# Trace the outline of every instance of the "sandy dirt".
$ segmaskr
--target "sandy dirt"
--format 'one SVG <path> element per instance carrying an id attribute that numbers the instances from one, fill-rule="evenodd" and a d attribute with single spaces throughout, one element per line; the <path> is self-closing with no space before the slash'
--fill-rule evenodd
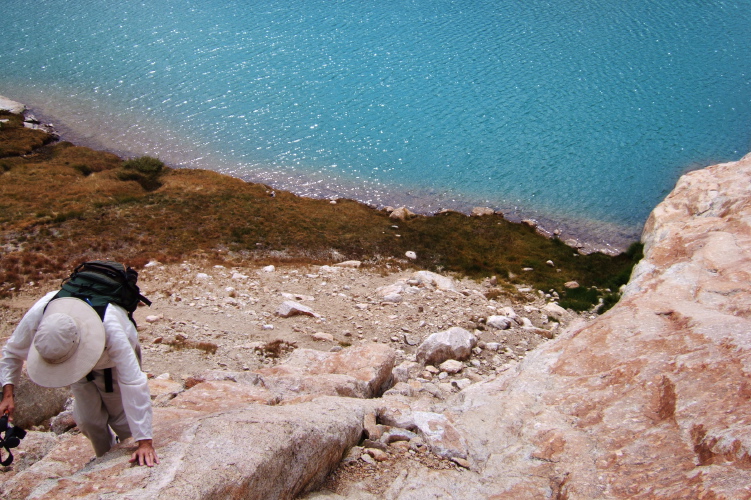
<path id="1" fill-rule="evenodd" d="M 182 264 L 164 265 L 153 263 L 140 272 L 139 281 L 142 293 L 153 301 L 152 307 L 139 307 L 135 314 L 143 351 L 143 370 L 154 376 L 169 373 L 172 379 L 182 380 L 210 369 L 236 371 L 256 369 L 283 359 L 262 355 L 258 348 L 277 339 L 284 341 L 287 348 L 302 347 L 328 351 L 372 341 L 390 344 L 397 350 L 398 362 L 413 358 L 417 346 L 432 333 L 457 325 L 475 333 L 481 343 L 500 343 L 499 350 L 486 350 L 473 358 L 476 375 L 490 374 L 512 360 L 518 359 L 547 339 L 539 332 L 521 328 L 518 324 L 508 330 L 497 330 L 484 325 L 485 318 L 510 305 L 520 317 L 528 318 L 534 326 L 554 332 L 560 327 L 539 310 L 550 299 L 532 291 L 524 291 L 513 298 L 490 300 L 485 296 L 493 287 L 486 281 L 456 280 L 454 292 L 414 283 L 413 271 L 322 266 L 269 268 L 247 267 L 228 268 L 187 262 Z M 4 342 L 27 309 L 47 291 L 58 288 L 58 282 L 29 285 L 13 298 L 0 300 L 0 342 Z M 300 315 L 284 318 L 277 315 L 280 304 L 290 300 L 310 308 L 316 316 Z M 398 304 L 385 302 L 378 289 L 403 282 L 407 288 Z"/>

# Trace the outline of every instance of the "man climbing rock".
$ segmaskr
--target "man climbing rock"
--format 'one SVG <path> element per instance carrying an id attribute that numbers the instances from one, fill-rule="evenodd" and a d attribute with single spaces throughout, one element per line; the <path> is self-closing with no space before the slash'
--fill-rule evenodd
<path id="1" fill-rule="evenodd" d="M 129 461 L 150 467 L 159 463 L 152 441 L 152 408 L 147 378 L 140 368 L 137 330 L 127 310 L 118 303 L 117 296 L 107 296 L 107 275 L 98 275 L 95 268 L 78 267 L 61 291 L 50 292 L 37 302 L 24 316 L 6 344 L 0 362 L 0 378 L 3 394 L 0 404 L 0 415 L 7 414 L 12 419 L 15 408 L 14 387 L 18 385 L 24 360 L 31 380 L 42 387 L 61 387 L 70 385 L 75 400 L 74 418 L 80 430 L 91 442 L 97 457 L 104 455 L 117 441 L 132 437 L 138 444 Z M 90 285 L 81 285 L 86 279 L 102 285 L 95 292 Z M 146 300 L 136 292 L 134 310 L 139 299 Z M 137 291 L 134 278 L 129 286 Z M 88 289 L 86 296 L 77 292 Z M 100 267 L 109 263 L 96 262 Z"/>

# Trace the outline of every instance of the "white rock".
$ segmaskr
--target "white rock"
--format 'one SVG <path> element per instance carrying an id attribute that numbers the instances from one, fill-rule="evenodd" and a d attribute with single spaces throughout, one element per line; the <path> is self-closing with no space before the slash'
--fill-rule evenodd
<path id="1" fill-rule="evenodd" d="M 500 330 L 505 330 L 510 328 L 513 320 L 506 316 L 494 315 L 487 318 L 486 323 L 487 325 Z"/>
<path id="2" fill-rule="evenodd" d="M 397 304 L 402 302 L 403 299 L 401 295 L 397 293 L 393 293 L 387 295 L 382 298 L 382 301 L 385 302 Z"/>
<path id="3" fill-rule="evenodd" d="M 0 95 L 0 110 L 8 111 L 14 114 L 19 114 L 23 113 L 26 108 L 24 104 L 11 100 Z"/>
<path id="4" fill-rule="evenodd" d="M 197 273 L 195 277 L 195 279 L 200 280 L 206 280 L 210 278 L 208 274 L 204 273 Z"/>
<path id="5" fill-rule="evenodd" d="M 439 364 L 449 359 L 463 360 L 468 358 L 471 353 L 471 349 L 476 345 L 476 338 L 471 333 L 464 329 L 459 327 L 453 327 L 447 330 L 434 333 L 427 338 L 417 349 L 416 358 L 418 362 L 425 364 Z"/>
<path id="6" fill-rule="evenodd" d="M 332 334 L 328 333 L 321 332 L 317 332 L 312 335 L 313 340 L 320 341 L 327 341 L 332 342 L 334 341 L 334 337 Z"/>
<path id="7" fill-rule="evenodd" d="M 403 292 L 408 288 L 407 284 L 401 281 L 399 281 L 393 284 L 380 287 L 376 289 L 376 294 L 382 297 L 389 295 L 395 294 L 399 294 Z"/>
<path id="8" fill-rule="evenodd" d="M 474 207 L 471 212 L 471 216 L 481 216 L 492 215 L 496 212 L 491 208 L 485 207 Z"/>
<path id="9" fill-rule="evenodd" d="M 556 319 L 557 321 L 561 321 L 568 318 L 570 315 L 567 310 L 562 307 L 556 303 L 547 303 L 541 310 L 549 317 Z"/>
<path id="10" fill-rule="evenodd" d="M 143 267 L 147 268 L 161 265 L 162 264 L 158 261 L 156 260 L 152 260 L 145 264 L 145 266 Z"/>
<path id="11" fill-rule="evenodd" d="M 161 380 L 170 380 L 171 378 L 170 374 L 168 373 L 164 373 L 159 375 L 154 379 Z"/>
<path id="12" fill-rule="evenodd" d="M 439 289 L 449 291 L 456 291 L 456 286 L 455 282 L 452 278 L 428 271 L 417 271 L 412 275 L 414 279 L 424 286 L 434 286 Z"/>
<path id="13" fill-rule="evenodd" d="M 518 316 L 517 315 L 513 308 L 509 306 L 503 306 L 499 311 L 499 313 L 510 318 L 514 320 L 516 320 Z"/>
<path id="14" fill-rule="evenodd" d="M 160 315 L 150 315 L 145 318 L 145 321 L 149 323 L 154 323 L 164 318 L 163 314 L 158 314 Z"/>
<path id="15" fill-rule="evenodd" d="M 300 314 L 307 315 L 318 318 L 321 316 L 316 313 L 309 307 L 298 303 L 293 301 L 287 300 L 282 303 L 277 310 L 276 314 L 281 317 L 285 318 Z"/>
<path id="16" fill-rule="evenodd" d="M 263 273 L 264 272 L 271 273 L 275 271 L 275 266 L 273 265 L 269 265 L 262 268 Z"/>
<path id="17" fill-rule="evenodd" d="M 231 277 L 231 279 L 236 280 L 244 280 L 248 278 L 248 276 L 238 272 L 235 272 Z"/>
<path id="18" fill-rule="evenodd" d="M 461 372 L 465 365 L 461 362 L 456 360 L 447 360 L 440 364 L 439 368 L 444 372 L 451 374 L 455 374 Z"/>
<path id="19" fill-rule="evenodd" d="M 348 260 L 350 261 L 346 261 L 335 264 L 336 267 L 353 268 L 358 268 L 362 265 L 361 261 L 355 260 Z"/>
<path id="20" fill-rule="evenodd" d="M 390 213 L 389 217 L 394 220 L 405 220 L 415 215 L 415 214 L 405 207 L 401 207 L 396 209 L 395 209 Z"/>
<path id="21" fill-rule="evenodd" d="M 415 260 L 417 257 L 416 253 L 413 251 L 407 251 L 405 254 L 406 257 L 410 259 Z"/>

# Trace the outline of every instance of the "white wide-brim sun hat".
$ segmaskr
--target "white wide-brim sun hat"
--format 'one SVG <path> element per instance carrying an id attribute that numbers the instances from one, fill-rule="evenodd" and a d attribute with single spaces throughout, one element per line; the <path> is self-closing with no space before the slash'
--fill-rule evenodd
<path id="1" fill-rule="evenodd" d="M 88 303 L 76 298 L 66 297 L 53 300 L 48 304 L 30 347 L 27 362 L 28 374 L 32 381 L 43 387 L 64 387 L 81 379 L 93 369 L 102 355 L 105 345 L 105 333 L 102 321 L 94 309 Z"/>

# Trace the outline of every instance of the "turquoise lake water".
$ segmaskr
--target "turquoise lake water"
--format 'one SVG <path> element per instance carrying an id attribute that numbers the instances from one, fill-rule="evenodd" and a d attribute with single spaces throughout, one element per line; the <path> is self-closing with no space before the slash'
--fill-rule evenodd
<path id="1" fill-rule="evenodd" d="M 130 155 L 151 154 L 175 165 L 209 168 L 310 196 L 352 198 L 379 206 L 405 204 L 424 214 L 446 208 L 465 210 L 480 205 L 502 210 L 511 218 L 536 217 L 549 229 L 558 227 L 587 239 L 617 244 L 637 238 L 648 213 L 669 192 L 680 174 L 708 164 L 739 159 L 751 148 L 751 1 L 690 1 L 530 0 L 228 1 L 7 1 L 2 2 L 3 34 L 0 49 L 0 94 L 25 103 L 57 126 L 69 140 Z"/>

